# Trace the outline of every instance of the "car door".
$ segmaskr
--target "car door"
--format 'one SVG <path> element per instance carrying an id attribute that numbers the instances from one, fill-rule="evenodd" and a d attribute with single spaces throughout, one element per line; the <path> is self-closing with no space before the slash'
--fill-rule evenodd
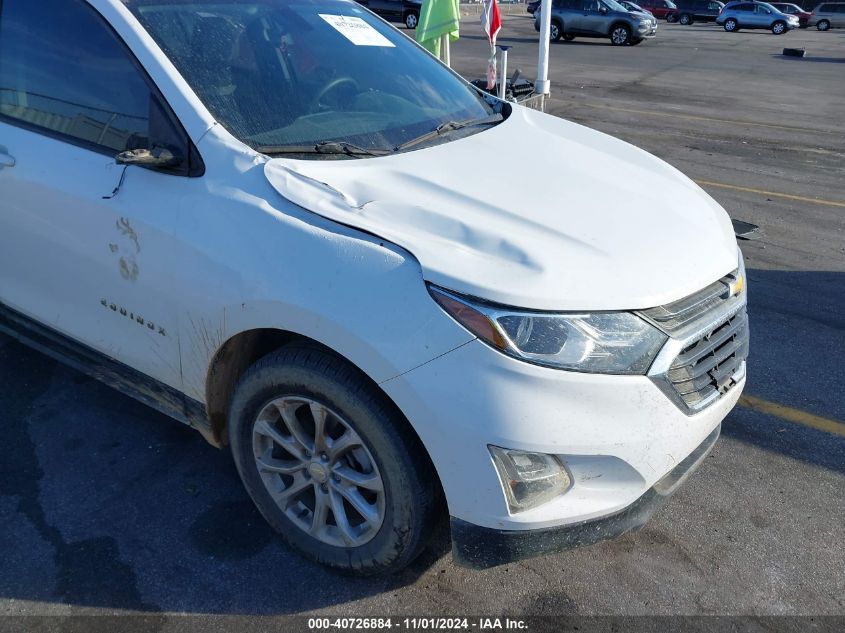
<path id="1" fill-rule="evenodd" d="M 598 0 L 581 0 L 581 11 L 575 11 L 570 22 L 572 26 L 572 30 L 580 34 L 589 35 L 603 35 L 607 33 L 606 19 L 600 8 L 605 6 Z"/>
<path id="2" fill-rule="evenodd" d="M 395 21 L 401 18 L 402 8 L 402 4 L 401 0 L 368 0 L 367 6 L 372 10 L 383 17 L 390 20 Z"/>
<path id="3" fill-rule="evenodd" d="M 122 151 L 158 146 L 179 155 L 196 151 L 131 53 L 100 15 L 84 0 L 3 0 L 0 8 L 0 140 L 6 164 L 0 171 L 0 223 L 0 303 L 76 341 L 175 388 L 182 386 L 175 304 L 178 293 L 172 268 L 179 246 L 173 230 L 175 211 L 190 171 L 182 167 L 197 163 L 196 156 L 167 171 L 116 165 L 115 156 Z"/>
<path id="4" fill-rule="evenodd" d="M 743 3 L 733 7 L 732 10 L 739 25 L 746 28 L 750 28 L 754 26 L 754 19 L 755 15 L 754 10 L 754 5 L 751 3 Z"/>
<path id="5" fill-rule="evenodd" d="M 754 5 L 753 23 L 756 28 L 769 28 L 773 20 L 773 15 L 770 9 L 758 3 Z"/>
<path id="6" fill-rule="evenodd" d="M 839 4 L 833 6 L 830 15 L 830 21 L 832 27 L 841 28 L 845 27 L 845 4 Z"/>

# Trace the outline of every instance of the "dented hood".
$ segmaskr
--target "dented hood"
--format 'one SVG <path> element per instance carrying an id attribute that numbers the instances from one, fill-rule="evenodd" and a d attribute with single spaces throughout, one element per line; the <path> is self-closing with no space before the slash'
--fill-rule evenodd
<path id="1" fill-rule="evenodd" d="M 370 232 L 402 247 L 417 257 L 427 281 L 456 291 L 507 305 L 544 310 L 613 310 L 646 308 L 676 300 L 698 290 L 737 267 L 737 246 L 728 216 L 719 205 L 687 177 L 652 155 L 617 139 L 563 120 L 516 106 L 506 121 L 479 133 L 436 146 L 384 157 L 342 160 L 306 160 L 272 159 L 265 164 L 265 175 L 277 192 L 296 204 L 335 221 Z"/>

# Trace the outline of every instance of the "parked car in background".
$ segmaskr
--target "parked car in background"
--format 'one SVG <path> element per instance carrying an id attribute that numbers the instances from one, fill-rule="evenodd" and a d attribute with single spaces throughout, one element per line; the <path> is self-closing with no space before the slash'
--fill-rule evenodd
<path id="1" fill-rule="evenodd" d="M 409 29 L 415 29 L 418 24 L 422 0 L 355 0 L 360 4 L 364 6 L 385 19 L 392 22 L 398 22 L 403 24 Z"/>
<path id="2" fill-rule="evenodd" d="M 815 26 L 820 31 L 825 31 L 831 28 L 845 28 L 845 3 L 822 3 L 814 9 L 808 21 L 808 26 Z"/>
<path id="3" fill-rule="evenodd" d="M 542 0 L 531 0 L 527 5 L 526 9 L 529 14 L 533 15 L 540 7 Z"/>
<path id="4" fill-rule="evenodd" d="M 556 41 L 562 38 L 570 42 L 577 37 L 609 38 L 613 45 L 635 45 L 655 36 L 657 31 L 657 20 L 648 14 L 632 13 L 615 0 L 552 0 L 550 40 Z M 535 11 L 535 30 L 539 31 L 541 11 Z"/>
<path id="5" fill-rule="evenodd" d="M 766 29 L 777 35 L 783 34 L 799 26 L 798 17 L 780 12 L 771 5 L 763 2 L 750 2 L 742 0 L 727 3 L 715 22 L 723 27 L 725 31 L 734 32 L 744 29 Z"/>
<path id="6" fill-rule="evenodd" d="M 812 12 L 806 10 L 795 4 L 789 3 L 768 3 L 772 6 L 783 13 L 796 16 L 799 21 L 799 26 L 803 28 L 808 26 L 808 23 Z"/>
<path id="7" fill-rule="evenodd" d="M 622 6 L 630 12 L 635 13 L 651 16 L 651 12 L 634 3 L 627 0 L 617 0 Z"/>
<path id="8" fill-rule="evenodd" d="M 690 25 L 696 22 L 714 22 L 725 5 L 717 0 L 680 0 L 676 2 L 677 8 L 671 21 L 676 21 L 684 25 Z"/>
<path id="9" fill-rule="evenodd" d="M 668 16 L 673 15 L 678 7 L 670 0 L 643 0 L 637 3 L 637 4 L 659 19 L 668 19 Z"/>

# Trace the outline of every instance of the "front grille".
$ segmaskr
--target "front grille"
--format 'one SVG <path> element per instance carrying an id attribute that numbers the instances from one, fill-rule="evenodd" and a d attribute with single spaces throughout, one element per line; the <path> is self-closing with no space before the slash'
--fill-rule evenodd
<path id="1" fill-rule="evenodd" d="M 743 309 L 682 349 L 666 373 L 666 379 L 683 402 L 690 410 L 699 410 L 731 389 L 741 378 L 744 373 L 744 362 L 748 355 L 749 345 L 749 334 L 747 312 Z"/>
<path id="2" fill-rule="evenodd" d="M 743 270 L 738 269 L 686 298 L 637 313 L 670 336 L 669 340 L 653 364 L 649 375 L 658 387 L 687 414 L 691 415 L 711 404 L 743 379 L 749 346 L 749 333 Z"/>

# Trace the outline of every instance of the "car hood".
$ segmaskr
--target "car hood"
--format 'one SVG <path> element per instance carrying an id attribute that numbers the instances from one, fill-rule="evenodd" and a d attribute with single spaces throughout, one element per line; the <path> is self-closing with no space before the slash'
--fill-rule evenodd
<path id="1" fill-rule="evenodd" d="M 654 307 L 686 296 L 737 268 L 737 246 L 730 221 L 724 210 L 696 184 L 663 161 L 625 142 L 576 124 L 518 106 L 504 122 L 481 132 L 439 145 L 383 157 L 341 160 L 313 160 L 269 159 L 264 173 L 274 189 L 286 199 L 319 215 L 371 233 L 405 248 L 418 259 L 426 280 L 452 290 L 502 304 L 540 310 L 615 310 Z"/>

